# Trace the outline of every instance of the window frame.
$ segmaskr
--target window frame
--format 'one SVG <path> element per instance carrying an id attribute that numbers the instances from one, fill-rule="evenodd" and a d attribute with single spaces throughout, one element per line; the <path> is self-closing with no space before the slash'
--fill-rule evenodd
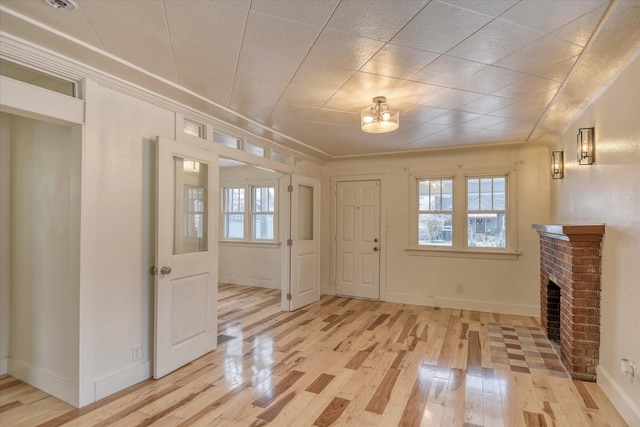
<path id="1" fill-rule="evenodd" d="M 222 182 L 220 185 L 221 205 L 219 242 L 227 244 L 240 244 L 244 245 L 251 244 L 263 246 L 264 245 L 280 245 L 279 236 L 279 189 L 278 180 L 248 180 L 241 182 Z M 260 239 L 254 238 L 254 216 L 264 214 L 273 214 L 273 239 Z M 254 188 L 261 188 L 263 187 L 273 187 L 273 212 L 263 211 L 255 212 L 254 207 L 255 203 L 254 198 Z M 226 237 L 225 221 L 228 214 L 243 215 L 243 238 L 230 238 Z M 227 212 L 227 189 L 242 189 L 244 193 L 244 208 L 242 212 Z"/>
<path id="2" fill-rule="evenodd" d="M 516 260 L 519 254 L 517 246 L 517 228 L 518 224 L 516 191 L 517 185 L 517 170 L 513 167 L 503 166 L 503 167 L 464 169 L 437 171 L 409 171 L 409 206 L 408 251 L 410 255 L 457 257 L 492 259 L 505 259 Z M 467 183 L 468 179 L 494 177 L 506 177 L 505 192 L 505 248 L 468 246 L 468 218 L 469 208 L 468 204 Z M 437 180 L 439 179 L 453 179 L 452 216 L 452 246 L 419 244 L 419 180 Z"/>

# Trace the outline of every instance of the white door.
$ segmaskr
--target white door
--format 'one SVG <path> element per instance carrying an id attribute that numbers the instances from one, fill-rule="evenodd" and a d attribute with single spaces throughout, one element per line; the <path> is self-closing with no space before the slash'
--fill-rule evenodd
<path id="1" fill-rule="evenodd" d="M 288 242 L 289 246 L 289 289 L 287 297 L 289 311 L 295 310 L 319 300 L 320 290 L 320 181 L 295 175 L 291 175 L 290 198 L 290 238 Z"/>
<path id="2" fill-rule="evenodd" d="M 217 211 L 217 155 L 209 151 L 163 138 L 158 138 L 157 161 L 157 236 L 155 304 L 155 329 L 154 378 L 159 378 L 188 363 L 216 348 L 217 328 L 217 221 L 214 215 Z"/>
<path id="3" fill-rule="evenodd" d="M 380 254 L 380 180 L 364 181 L 338 182 L 336 198 L 337 213 L 336 218 L 336 246 L 337 250 L 336 269 L 336 294 L 346 296 L 376 299 L 380 298 L 379 284 Z"/>

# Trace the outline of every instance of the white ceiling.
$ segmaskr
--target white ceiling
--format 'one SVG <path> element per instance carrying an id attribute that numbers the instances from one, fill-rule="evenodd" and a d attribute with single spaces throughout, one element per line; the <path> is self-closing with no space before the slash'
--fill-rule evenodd
<path id="1" fill-rule="evenodd" d="M 0 0 L 1 34 L 33 42 L 87 65 L 105 69 L 107 62 L 117 62 L 120 67 L 108 70 L 130 80 L 127 70 L 143 75 L 139 83 L 159 92 L 163 83 L 198 96 L 198 109 L 286 145 L 327 158 L 459 146 L 528 141 L 548 120 L 554 124 L 543 133 L 556 131 L 576 112 L 562 110 L 562 119 L 547 119 L 559 102 L 583 105 L 596 90 L 561 101 L 579 66 L 588 68 L 598 51 L 590 48 L 600 37 L 627 41 L 608 44 L 620 60 L 591 76 L 596 83 L 615 74 L 638 44 L 638 1 L 578 0 L 404 0 L 400 1 L 342 0 L 231 0 L 227 1 L 163 0 L 76 0 L 78 9 L 58 12 L 41 0 Z M 399 130 L 381 136 L 360 131 L 359 114 L 379 94 L 401 110 Z M 580 88 L 593 82 L 587 78 Z"/>

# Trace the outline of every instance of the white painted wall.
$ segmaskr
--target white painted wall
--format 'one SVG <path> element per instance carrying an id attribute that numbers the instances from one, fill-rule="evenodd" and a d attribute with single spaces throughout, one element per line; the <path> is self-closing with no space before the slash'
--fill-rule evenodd
<path id="1" fill-rule="evenodd" d="M 28 118 L 3 114 L 2 124 L 9 126 L 11 146 L 10 185 L 10 310 L 10 355 L 7 368 L 10 374 L 72 404 L 77 404 L 78 360 L 79 231 L 80 203 L 79 205 L 81 140 L 79 132 L 69 127 L 42 122 Z"/>
<path id="2" fill-rule="evenodd" d="M 284 199 L 285 194 L 284 187 L 284 178 L 281 174 L 250 166 L 240 166 L 236 167 L 224 167 L 220 169 L 220 181 L 221 185 L 244 183 L 246 181 L 277 181 L 279 215 L 278 234 L 278 245 L 264 245 L 224 242 L 220 242 L 219 249 L 219 282 L 225 283 L 281 289 L 282 285 L 282 269 L 285 235 L 283 210 L 285 206 Z"/>
<path id="3" fill-rule="evenodd" d="M 10 352 L 9 326 L 10 316 L 10 276 L 9 272 L 10 258 L 10 167 L 11 140 L 10 139 L 11 131 L 10 116 L 6 114 L 0 113 L 0 375 L 5 375 L 8 371 L 8 359 Z"/>
<path id="4" fill-rule="evenodd" d="M 82 213 L 81 316 L 81 373 L 81 406 L 149 377 L 153 330 L 153 278 L 147 270 L 154 264 L 155 250 L 155 164 L 156 135 L 175 138 L 175 117 L 173 112 L 89 81 L 86 87 L 86 126 L 83 165 Z M 142 360 L 132 362 L 132 349 L 134 345 L 142 345 Z"/>
<path id="5" fill-rule="evenodd" d="M 640 425 L 640 377 L 635 387 L 620 371 L 620 358 L 628 358 L 640 366 L 640 269 L 640 167 L 640 56 L 636 58 L 610 85 L 567 129 L 551 149 L 564 150 L 565 176 L 563 180 L 554 180 L 551 185 L 552 223 L 606 223 L 603 243 L 602 274 L 600 363 L 597 373 L 598 382 L 603 388 L 630 425 Z M 576 134 L 580 127 L 595 127 L 596 141 L 596 161 L 592 166 L 578 165 L 576 159 Z"/>
<path id="6" fill-rule="evenodd" d="M 382 181 L 381 195 L 382 215 L 387 220 L 382 224 L 381 247 L 381 299 L 389 301 L 539 316 L 539 249 L 538 236 L 531 228 L 532 223 L 546 222 L 549 217 L 549 190 L 548 151 L 546 147 L 524 145 L 476 149 L 465 149 L 431 152 L 406 156 L 335 161 L 326 165 L 323 186 L 323 204 L 322 291 L 331 295 L 335 292 L 329 260 L 335 257 L 330 248 L 330 223 L 336 219 L 328 202 L 333 195 L 329 185 L 331 177 L 343 176 L 345 181 L 360 175 L 379 176 Z M 422 171 L 486 167 L 490 166 L 512 166 L 517 168 L 518 180 L 518 249 L 521 253 L 517 260 L 477 259 L 410 255 L 407 251 L 409 236 L 409 171 Z M 464 284 L 464 294 L 455 294 L 455 283 Z M 426 292 L 435 292 L 436 298 L 426 296 Z"/>

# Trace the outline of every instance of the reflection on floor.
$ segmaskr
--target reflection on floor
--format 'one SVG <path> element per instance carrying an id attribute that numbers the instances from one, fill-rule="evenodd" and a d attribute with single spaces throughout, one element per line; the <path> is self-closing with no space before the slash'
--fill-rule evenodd
<path id="1" fill-rule="evenodd" d="M 596 384 L 576 381 L 558 376 L 560 372 L 534 358 L 545 359 L 546 340 L 538 335 L 538 319 L 533 318 L 323 296 L 319 302 L 294 312 L 280 312 L 280 291 L 221 284 L 219 303 L 219 333 L 236 337 L 214 351 L 157 381 L 148 380 L 79 410 L 73 408 L 9 376 L 0 379 L 0 424 L 15 426 L 52 426 L 65 425 L 98 426 L 194 425 L 209 426 L 329 426 L 419 426 L 625 426 L 624 422 Z M 493 348 L 501 348 L 506 353 L 526 358 L 495 357 Z M 514 366 L 524 367 L 523 361 L 530 372 L 519 372 Z"/>

